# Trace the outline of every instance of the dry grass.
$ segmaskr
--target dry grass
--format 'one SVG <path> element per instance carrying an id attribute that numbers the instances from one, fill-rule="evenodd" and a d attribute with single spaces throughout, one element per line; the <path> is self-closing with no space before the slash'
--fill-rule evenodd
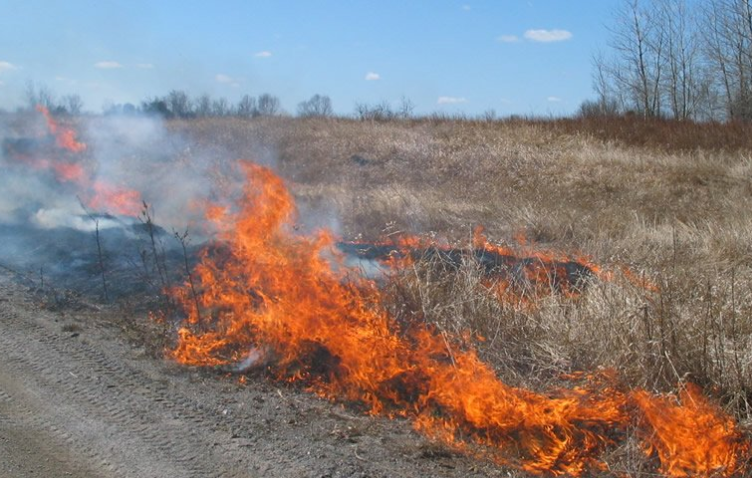
<path id="1" fill-rule="evenodd" d="M 459 244 L 469 244 L 472 227 L 482 223 L 493 240 L 512 244 L 520 232 L 539 248 L 584 253 L 614 272 L 612 281 L 598 282 L 577 299 L 546 296 L 536 308 L 498 302 L 480 283 L 479 275 L 471 263 L 452 278 L 430 273 L 430 263 L 407 272 L 395 280 L 389 292 L 394 312 L 402 317 L 424 319 L 452 332 L 467 330 L 487 338 L 477 346 L 495 364 L 505 380 L 540 387 L 562 372 L 615 366 L 628 384 L 659 391 L 673 390 L 681 380 L 692 380 L 720 399 L 744 422 L 752 420 L 752 353 L 749 346 L 752 333 L 752 145 L 750 126 L 659 122 L 642 123 L 633 119 L 487 122 L 414 120 L 377 123 L 348 120 L 272 118 L 255 120 L 211 119 L 169 123 L 169 128 L 187 135 L 201 147 L 233 159 L 243 157 L 273 164 L 291 184 L 303 212 L 302 225 L 334 225 L 345 238 L 374 238 L 397 231 L 437 234 Z M 657 285 L 656 291 L 638 285 L 645 280 Z M 629 277 L 619 272 L 628 266 Z"/>
<path id="2" fill-rule="evenodd" d="M 226 158 L 248 158 L 275 166 L 288 181 L 299 203 L 303 228 L 323 225 L 336 228 L 346 239 L 375 239 L 400 231 L 433 235 L 467 248 L 475 226 L 483 225 L 492 241 L 515 245 L 521 234 L 532 248 L 585 254 L 611 272 L 609 280 L 596 280 L 582 295 L 569 299 L 553 292 L 538 297 L 534 306 L 522 301 L 499 302 L 474 263 L 464 264 L 456 274 L 446 274 L 434 257 L 392 276 L 385 290 L 388 306 L 398 320 L 429 322 L 475 346 L 507 383 L 541 390 L 560 383 L 562 373 L 614 368 L 625 384 L 658 392 L 675 391 L 679 383 L 692 380 L 713 396 L 748 429 L 752 424 L 752 175 L 752 126 L 741 124 L 645 123 L 632 119 L 482 122 L 434 120 L 367 122 L 339 119 L 268 118 L 254 120 L 212 119 L 170 123 L 168 127 L 191 138 L 201 148 Z M 634 477 L 655 473 L 655 463 L 647 460 L 634 437 L 605 457 L 614 470 Z"/>

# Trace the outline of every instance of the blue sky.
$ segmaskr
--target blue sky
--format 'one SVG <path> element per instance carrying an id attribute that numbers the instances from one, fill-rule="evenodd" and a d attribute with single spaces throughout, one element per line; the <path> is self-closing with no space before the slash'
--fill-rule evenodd
<path id="1" fill-rule="evenodd" d="M 609 25 L 617 0 L 516 0 L 352 1 L 126 0 L 0 0 L 0 108 L 12 109 L 21 104 L 28 80 L 46 86 L 57 95 L 80 94 L 88 111 L 99 112 L 105 102 L 135 102 L 180 88 L 192 95 L 207 93 L 234 102 L 244 94 L 272 93 L 280 98 L 284 109 L 294 113 L 297 103 L 317 93 L 330 96 L 336 113 L 350 114 L 356 103 L 397 102 L 404 96 L 415 104 L 417 114 L 438 111 L 479 114 L 492 109 L 498 114 L 566 114 L 575 110 L 582 100 L 591 97 L 591 55 L 606 44 Z"/>

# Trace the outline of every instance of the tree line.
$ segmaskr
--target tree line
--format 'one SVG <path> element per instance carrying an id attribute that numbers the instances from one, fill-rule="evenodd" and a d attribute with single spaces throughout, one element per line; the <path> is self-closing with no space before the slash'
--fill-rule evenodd
<path id="1" fill-rule="evenodd" d="M 599 52 L 593 56 L 593 79 L 596 99 L 583 102 L 579 113 L 584 116 L 599 115 L 633 114 L 648 118 L 657 117 L 684 120 L 752 120 L 752 0 L 623 0 L 615 12 L 606 51 Z"/>
<path id="2" fill-rule="evenodd" d="M 214 98 L 207 94 L 192 98 L 185 92 L 181 90 L 172 90 L 167 95 L 143 101 L 137 106 L 129 103 L 110 105 L 104 108 L 104 114 L 153 114 L 168 118 L 222 117 L 231 116 L 246 118 L 266 117 L 286 115 L 287 113 L 282 109 L 280 99 L 276 96 L 266 93 L 255 96 L 245 94 L 234 104 L 230 102 L 224 97 Z M 332 100 L 327 96 L 316 94 L 308 100 L 299 103 L 297 107 L 297 115 L 303 117 L 333 117 Z"/>
<path id="3" fill-rule="evenodd" d="M 213 98 L 207 93 L 194 98 L 183 90 L 173 90 L 163 96 L 157 96 L 143 101 L 139 104 L 127 103 L 109 103 L 103 106 L 103 114 L 108 115 L 134 115 L 138 114 L 157 115 L 167 118 L 219 117 L 232 116 L 250 118 L 286 115 L 277 96 L 266 93 L 255 96 L 246 94 L 233 104 L 225 98 Z M 31 110 L 40 105 L 57 115 L 80 115 L 83 111 L 83 101 L 79 95 L 66 95 L 58 98 L 48 87 L 28 82 L 25 93 L 26 106 Z M 325 95 L 315 94 L 310 99 L 300 102 L 297 106 L 297 115 L 301 117 L 334 117 L 331 99 Z"/>

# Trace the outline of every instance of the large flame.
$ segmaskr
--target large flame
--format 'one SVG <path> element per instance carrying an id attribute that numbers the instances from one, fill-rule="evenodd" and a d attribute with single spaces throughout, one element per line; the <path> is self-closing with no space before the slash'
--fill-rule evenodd
<path id="1" fill-rule="evenodd" d="M 210 206 L 208 215 L 219 231 L 219 241 L 205 251 L 189 282 L 172 292 L 188 314 L 170 356 L 186 365 L 211 366 L 263 359 L 282 380 L 300 380 L 321 396 L 365 405 L 371 413 L 412 418 L 417 429 L 452 446 L 490 457 L 498 462 L 532 472 L 576 476 L 609 468 L 600 456 L 607 449 L 618 445 L 638 422 L 645 453 L 659 461 L 660 470 L 668 476 L 730 476 L 742 470 L 749 448 L 733 421 L 697 393 L 684 392 L 681 403 L 640 390 L 626 392 L 612 375 L 583 376 L 574 388 L 553 390 L 543 394 L 502 384 L 489 365 L 481 361 L 474 350 L 457 346 L 458 341 L 423 324 L 402 324 L 392 319 L 380 304 L 381 299 L 375 284 L 343 266 L 337 258 L 332 235 L 323 231 L 308 237 L 294 234 L 295 206 L 282 180 L 264 167 L 245 162 L 240 164 L 248 179 L 242 197 L 235 207 Z"/>

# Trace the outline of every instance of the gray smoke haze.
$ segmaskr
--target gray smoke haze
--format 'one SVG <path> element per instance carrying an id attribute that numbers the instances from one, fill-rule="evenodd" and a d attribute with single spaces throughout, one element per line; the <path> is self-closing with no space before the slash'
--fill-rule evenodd
<path id="1" fill-rule="evenodd" d="M 145 116 L 112 116 L 81 118 L 75 124 L 58 117 L 61 127 L 72 126 L 78 141 L 86 144 L 86 150 L 76 152 L 60 147 L 59 139 L 52 135 L 42 115 L 36 112 L 0 117 L 0 150 L 0 264 L 35 275 L 45 275 L 63 288 L 112 297 L 118 294 L 155 291 L 166 285 L 167 279 L 180 280 L 185 270 L 182 245 L 174 236 L 188 231 L 190 254 L 214 234 L 213 225 L 204 218 L 206 202 L 233 207 L 246 181 L 235 155 L 224 150 L 219 138 L 208 145 L 170 130 L 160 118 Z M 298 232 L 304 234 L 323 228 L 337 232 L 341 229 L 336 213 L 299 203 Z M 276 165 L 276 148 L 265 138 L 259 137 L 246 159 L 274 169 Z M 124 193 L 130 208 L 122 209 L 117 201 L 102 201 L 103 192 Z M 375 262 L 359 261 L 353 264 L 369 275 L 379 274 Z M 153 227 L 145 225 L 142 202 L 146 202 Z M 102 283 L 102 264 L 110 284 L 108 292 Z"/>
<path id="2" fill-rule="evenodd" d="M 159 118 L 141 116 L 84 118 L 75 126 L 76 138 L 87 146 L 83 152 L 72 152 L 58 146 L 40 113 L 0 116 L 0 265 L 35 274 L 45 272 L 50 278 L 60 280 L 60 287 L 97 290 L 100 271 L 97 248 L 102 245 L 105 264 L 111 280 L 139 271 L 154 281 L 158 271 L 152 236 L 160 259 L 164 262 L 175 256 L 181 248 L 172 233 L 189 231 L 191 244 L 198 245 L 213 233 L 203 217 L 205 203 L 223 198 L 228 189 L 237 189 L 242 180 L 230 174 L 232 161 L 217 151 L 203 151 L 181 135 L 170 132 Z M 112 203 L 100 201 L 100 191 L 130 192 L 128 211 L 121 210 Z M 154 226 L 150 232 L 144 225 L 141 200 L 147 203 Z M 67 176 L 67 167 L 79 168 L 84 174 Z M 144 285 L 144 281 L 128 276 L 130 282 Z M 94 234 L 99 230 L 99 245 Z"/>
<path id="3" fill-rule="evenodd" d="M 94 184 L 105 185 L 104 189 L 137 192 L 141 199 L 149 204 L 157 221 L 168 230 L 181 229 L 201 222 L 201 202 L 212 196 L 212 177 L 219 168 L 215 166 L 219 159 L 204 155 L 183 138 L 166 130 L 162 121 L 157 118 L 139 116 L 135 117 L 108 117 L 87 119 L 80 127 L 79 140 L 85 142 L 87 149 L 81 153 L 72 153 L 50 146 L 51 139 L 31 120 L 25 129 L 4 127 L 0 141 L 4 145 L 1 159 L 3 173 L 0 179 L 0 224 L 33 224 L 42 228 L 70 227 L 86 231 L 92 229 L 87 213 L 118 215 L 120 221 L 100 221 L 99 228 L 117 227 L 135 221 L 140 208 L 127 214 L 105 204 L 81 205 L 92 194 Z M 87 185 L 71 180 L 60 179 L 50 167 L 39 167 L 56 162 L 75 163 L 84 169 Z"/>

